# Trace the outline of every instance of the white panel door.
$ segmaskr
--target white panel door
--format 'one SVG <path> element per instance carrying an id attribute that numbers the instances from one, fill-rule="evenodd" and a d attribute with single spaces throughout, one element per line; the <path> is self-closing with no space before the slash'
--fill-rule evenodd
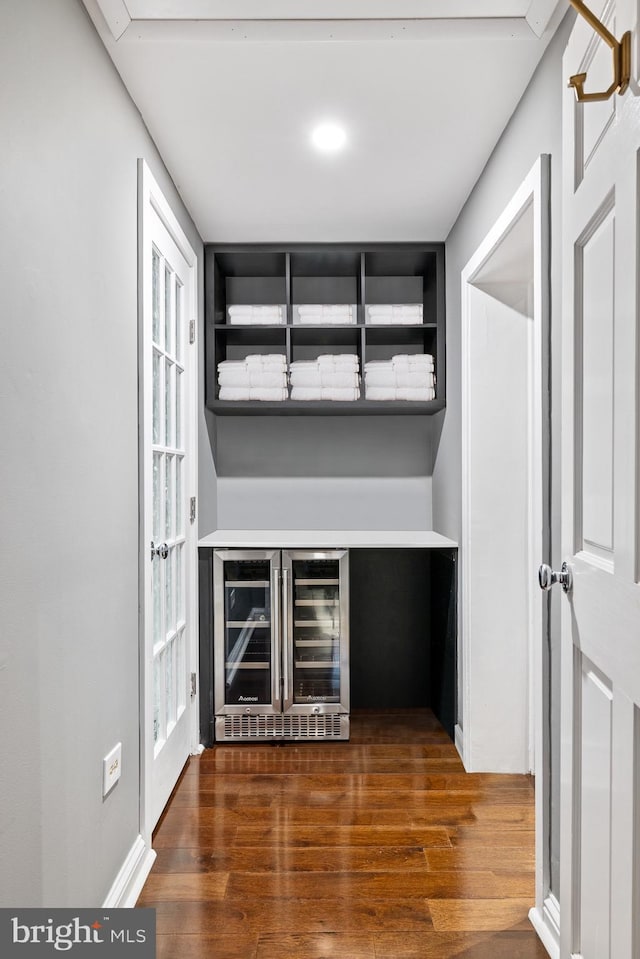
<path id="1" fill-rule="evenodd" d="M 156 184 L 146 170 L 149 188 L 142 218 L 141 268 L 143 284 L 141 355 L 142 425 L 142 501 L 144 669 L 145 826 L 149 832 L 154 828 L 192 749 L 191 676 L 196 625 L 193 598 L 195 571 L 195 538 L 190 513 L 190 497 L 194 490 L 194 349 L 190 342 L 190 325 L 195 305 L 194 262 L 189 262 L 192 251 L 171 227 Z"/>
<path id="2" fill-rule="evenodd" d="M 574 582 L 562 604 L 561 891 L 561 959 L 638 959 L 639 865 L 638 787 L 640 676 L 640 600 L 638 544 L 638 271 L 640 104 L 633 88 L 607 102 L 578 104 L 571 90 L 566 90 L 563 115 L 563 290 L 562 525 L 563 549 Z M 564 58 L 564 75 L 588 72 L 587 91 L 611 83 L 611 54 L 582 20 L 577 21 Z M 632 28 L 637 47 L 638 0 L 609 0 L 602 15 L 616 37 Z"/>

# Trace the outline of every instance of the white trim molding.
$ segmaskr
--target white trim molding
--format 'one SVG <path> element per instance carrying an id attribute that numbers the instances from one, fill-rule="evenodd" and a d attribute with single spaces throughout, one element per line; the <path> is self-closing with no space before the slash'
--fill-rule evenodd
<path id="1" fill-rule="evenodd" d="M 462 727 L 457 723 L 454 730 L 454 741 L 456 749 L 458 752 L 462 761 L 464 762 L 464 735 Z"/>
<path id="2" fill-rule="evenodd" d="M 549 209 L 550 157 L 542 154 L 462 272 L 462 522 L 461 551 L 461 644 L 462 694 L 464 731 L 456 727 L 455 742 L 468 772 L 477 770 L 471 688 L 473 684 L 471 646 L 475 637 L 471 634 L 469 608 L 471 603 L 469 557 L 472 523 L 469 466 L 471 454 L 470 368 L 470 288 L 480 271 L 527 208 L 533 207 L 533 322 L 530 344 L 529 452 L 531 495 L 527 524 L 529 533 L 527 564 L 531 593 L 531 606 L 528 619 L 529 649 L 529 672 L 528 689 L 523 691 L 529 698 L 528 760 L 536 779 L 536 904 L 529 917 L 549 953 L 555 958 L 559 953 L 559 907 L 549 890 L 550 766 L 548 718 L 549 686 L 549 665 L 544 652 L 547 623 L 539 597 L 536 572 L 539 562 L 548 562 L 548 503 L 545 497 L 546 472 L 549 467 L 548 429 L 548 357 L 545 346 L 549 319 Z"/>
<path id="3" fill-rule="evenodd" d="M 532 908 L 529 913 L 529 918 L 538 936 L 542 942 L 551 959 L 560 959 L 560 909 L 558 901 L 554 895 L 550 893 L 544 901 L 541 909 L 537 906 Z"/>
<path id="4" fill-rule="evenodd" d="M 544 686 L 542 649 L 543 641 L 542 603 L 537 601 L 537 565 L 544 561 L 545 529 L 548 518 L 544 514 L 544 470 L 548 468 L 546 424 L 547 410 L 544 388 L 543 337 L 548 319 L 549 197 L 549 157 L 543 154 L 537 161 L 464 268 L 461 275 L 462 320 L 461 329 L 462 415 L 462 530 L 460 546 L 461 560 L 461 647 L 460 651 L 462 715 L 464 724 L 463 761 L 467 771 L 499 771 L 524 772 L 524 766 L 542 776 L 543 709 L 542 698 Z M 486 748 L 480 760 L 475 736 L 471 689 L 475 688 L 472 673 L 472 637 L 470 624 L 471 592 L 470 546 L 472 522 L 470 465 L 471 461 L 471 334 L 471 291 L 481 271 L 526 210 L 531 207 L 533 211 L 533 279 L 532 328 L 528 347 L 531 389 L 528 399 L 528 417 L 530 485 L 531 493 L 527 520 L 528 538 L 527 564 L 529 569 L 531 594 L 528 628 L 528 689 L 521 692 L 530 699 L 527 756 L 522 759 L 520 768 L 496 768 L 487 763 Z"/>
<path id="5" fill-rule="evenodd" d="M 131 908 L 135 905 L 156 857 L 156 853 L 145 843 L 142 836 L 138 835 L 124 861 L 103 903 L 104 909 L 123 907 Z"/>
<path id="6" fill-rule="evenodd" d="M 150 302 L 149 278 L 145 270 L 145 251 L 151 235 L 152 218 L 156 216 L 188 268 L 189 316 L 184 318 L 193 323 L 194 337 L 185 348 L 186 390 L 184 400 L 186 447 L 188 451 L 188 467 L 183 478 L 184 497 L 198 496 L 197 436 L 198 432 L 198 382 L 197 337 L 199 305 L 198 257 L 165 196 L 145 160 L 138 158 L 138 211 L 139 363 L 139 481 L 140 561 L 139 565 L 140 699 L 140 747 L 141 751 L 140 830 L 143 838 L 151 848 L 151 835 L 157 819 L 153 806 L 152 775 L 154 760 L 153 735 L 150 705 L 153 697 L 149 642 L 150 634 L 144 611 L 151 609 L 150 581 L 145 572 L 149 538 L 144 531 L 151 528 L 150 468 L 145 465 L 146 443 L 150 435 L 150 412 L 145 400 L 145 388 L 151 381 L 150 362 L 145 335 L 145 304 Z M 198 656 L 197 543 L 197 523 L 186 520 L 185 527 L 185 558 L 184 574 L 187 578 L 186 608 L 189 638 L 186 651 L 189 667 L 188 672 L 197 671 Z M 188 753 L 197 755 L 200 745 L 199 716 L 199 695 L 196 684 L 195 697 L 188 696 L 185 706 L 189 728 Z"/>
<path id="7" fill-rule="evenodd" d="M 531 0 L 525 19 L 535 35 L 540 38 L 549 29 L 554 31 L 567 9 L 567 4 L 558 0 Z"/>
<path id="8" fill-rule="evenodd" d="M 97 0 L 98 6 L 115 40 L 118 41 L 123 35 L 131 24 L 132 20 L 124 0 Z"/>

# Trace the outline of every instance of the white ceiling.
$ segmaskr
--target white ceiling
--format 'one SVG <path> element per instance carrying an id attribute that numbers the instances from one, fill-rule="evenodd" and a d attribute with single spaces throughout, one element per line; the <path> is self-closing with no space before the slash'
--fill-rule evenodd
<path id="1" fill-rule="evenodd" d="M 205 242 L 251 242 L 444 240 L 525 88 L 566 5 L 558 0 L 83 0 L 102 39 L 144 119 Z M 337 119 L 348 129 L 348 148 L 338 156 L 317 155 L 309 145 L 310 128 L 321 119 Z"/>

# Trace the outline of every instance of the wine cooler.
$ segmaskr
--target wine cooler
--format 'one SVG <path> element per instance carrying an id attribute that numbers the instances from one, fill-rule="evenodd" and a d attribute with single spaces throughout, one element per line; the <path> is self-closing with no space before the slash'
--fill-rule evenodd
<path id="1" fill-rule="evenodd" d="M 349 661 L 348 550 L 243 550 L 231 549 L 214 551 L 214 681 L 215 737 L 217 741 L 280 740 L 346 740 L 349 735 Z"/>

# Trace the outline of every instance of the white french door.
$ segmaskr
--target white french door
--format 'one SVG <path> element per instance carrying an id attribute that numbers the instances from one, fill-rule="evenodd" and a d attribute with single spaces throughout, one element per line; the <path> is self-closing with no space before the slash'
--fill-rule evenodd
<path id="1" fill-rule="evenodd" d="M 639 493 L 638 270 L 640 105 L 633 81 L 630 90 L 605 102 L 578 103 L 567 89 L 563 114 L 563 294 L 562 521 L 563 554 L 574 581 L 562 602 L 561 838 L 560 959 L 635 959 L 639 956 L 640 854 L 639 782 L 640 758 L 640 609 L 638 511 Z M 564 57 L 564 76 L 588 72 L 587 90 L 606 88 L 611 80 L 611 52 L 582 20 L 577 20 Z M 601 14 L 615 37 L 633 29 L 632 49 L 637 50 L 638 0 L 609 0 Z"/>
<path id="2" fill-rule="evenodd" d="M 141 375 L 141 415 L 142 502 L 141 517 L 143 621 L 143 722 L 144 787 L 143 820 L 148 836 L 154 828 L 193 746 L 191 671 L 195 662 L 195 536 L 190 504 L 195 491 L 195 349 L 191 342 L 196 300 L 195 274 L 196 258 L 145 164 L 141 176 L 141 258 L 142 290 Z"/>

